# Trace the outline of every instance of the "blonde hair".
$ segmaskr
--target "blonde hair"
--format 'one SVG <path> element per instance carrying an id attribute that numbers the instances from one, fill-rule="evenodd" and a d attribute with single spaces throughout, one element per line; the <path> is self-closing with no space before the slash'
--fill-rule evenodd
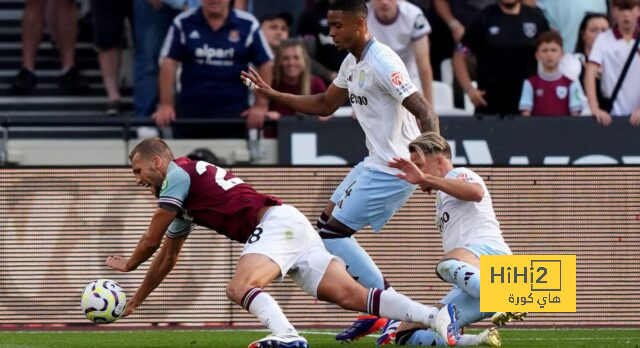
<path id="1" fill-rule="evenodd" d="M 422 156 L 442 154 L 448 159 L 451 160 L 451 149 L 447 141 L 441 135 L 436 132 L 425 132 L 419 136 L 408 145 L 409 150 L 411 153 L 416 152 Z"/>
<path id="2" fill-rule="evenodd" d="M 273 86 L 280 86 L 283 81 L 283 74 L 282 63 L 285 49 L 293 47 L 298 48 L 304 63 L 304 67 L 299 85 L 298 95 L 307 95 L 311 94 L 311 60 L 302 42 L 298 40 L 284 40 L 276 51 L 273 72 Z"/>
<path id="3" fill-rule="evenodd" d="M 172 152 L 168 145 L 162 139 L 158 138 L 147 138 L 138 143 L 131 151 L 129 155 L 129 159 L 132 160 L 135 155 L 139 153 L 142 158 L 150 158 L 154 156 L 159 156 L 171 161 L 174 157 Z"/>

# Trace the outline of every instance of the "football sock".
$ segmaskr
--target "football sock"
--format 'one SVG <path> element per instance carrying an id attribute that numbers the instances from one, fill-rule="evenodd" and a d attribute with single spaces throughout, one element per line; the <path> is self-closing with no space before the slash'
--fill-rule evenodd
<path id="1" fill-rule="evenodd" d="M 246 292 L 242 299 L 241 303 L 242 307 L 257 317 L 263 325 L 267 327 L 275 335 L 299 335 L 296 330 L 288 320 L 275 300 L 268 294 L 264 292 L 259 288 L 252 288 Z"/>
<path id="2" fill-rule="evenodd" d="M 373 315 L 386 318 L 411 322 L 419 323 L 431 327 L 439 310 L 438 308 L 426 306 L 411 300 L 407 297 L 392 290 L 370 289 L 367 299 L 367 312 Z"/>
<path id="3" fill-rule="evenodd" d="M 444 281 L 457 285 L 467 293 L 478 300 L 480 296 L 480 272 L 478 268 L 468 263 L 453 259 L 442 261 L 437 265 L 437 272 Z"/>
<path id="4" fill-rule="evenodd" d="M 351 237 L 342 237 L 344 238 L 322 239 L 326 248 L 330 253 L 339 257 L 344 261 L 348 273 L 357 281 L 366 288 L 372 288 L 385 289 L 385 282 L 382 274 L 374 262 L 364 249 L 359 245 L 355 238 Z"/>

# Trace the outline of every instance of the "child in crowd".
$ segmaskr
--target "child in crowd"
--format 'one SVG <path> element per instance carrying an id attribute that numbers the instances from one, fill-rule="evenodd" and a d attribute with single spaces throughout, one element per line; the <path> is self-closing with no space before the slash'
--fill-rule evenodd
<path id="1" fill-rule="evenodd" d="M 524 81 L 519 107 L 523 116 L 579 116 L 582 108 L 581 89 L 578 81 L 573 81 L 559 71 L 559 63 L 564 53 L 562 47 L 563 43 L 560 34 L 554 30 L 540 34 L 537 40 L 536 58 L 544 69 Z"/>

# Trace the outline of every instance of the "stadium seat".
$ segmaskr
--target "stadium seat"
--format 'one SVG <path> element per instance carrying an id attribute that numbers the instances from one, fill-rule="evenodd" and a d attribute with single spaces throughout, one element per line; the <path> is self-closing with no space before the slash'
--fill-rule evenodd
<path id="1" fill-rule="evenodd" d="M 454 107 L 453 90 L 450 84 L 438 81 L 433 81 L 432 86 L 434 105 L 435 110 L 439 115 L 444 116 L 469 116 L 473 114 L 473 110 L 469 111 L 466 106 L 465 109 L 459 109 Z"/>

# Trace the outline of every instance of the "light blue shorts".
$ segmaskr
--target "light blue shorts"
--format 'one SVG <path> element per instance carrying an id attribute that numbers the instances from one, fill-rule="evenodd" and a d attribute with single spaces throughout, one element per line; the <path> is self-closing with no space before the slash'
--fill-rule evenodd
<path id="1" fill-rule="evenodd" d="M 512 255 L 511 251 L 508 249 L 496 249 L 490 246 L 483 244 L 470 244 L 462 247 L 468 250 L 474 254 L 479 259 L 481 255 Z"/>
<path id="2" fill-rule="evenodd" d="M 363 162 L 359 162 L 350 172 L 336 189 L 331 197 L 331 201 L 336 204 L 331 215 L 343 224 L 356 231 L 371 225 L 374 231 L 379 232 L 393 215 L 410 197 L 416 186 L 391 174 L 365 168 Z"/>

